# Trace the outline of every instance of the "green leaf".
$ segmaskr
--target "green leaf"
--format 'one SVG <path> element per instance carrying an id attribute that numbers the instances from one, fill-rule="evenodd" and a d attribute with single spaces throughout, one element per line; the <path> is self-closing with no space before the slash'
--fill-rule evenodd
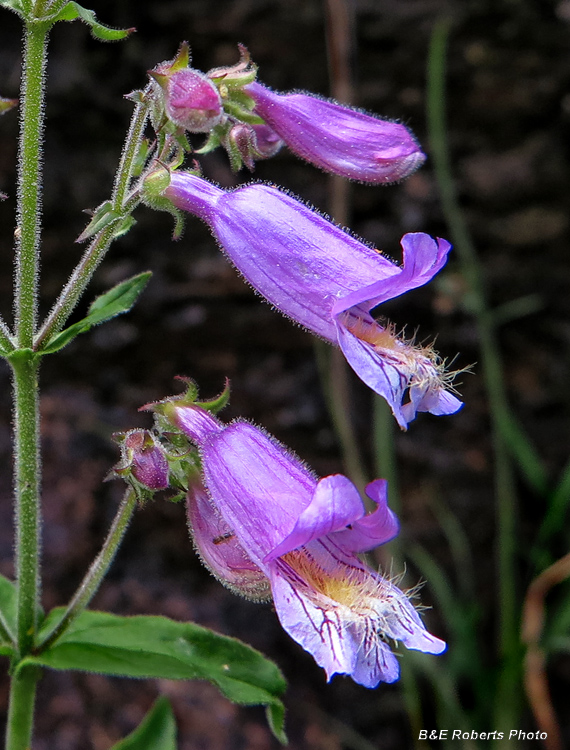
<path id="1" fill-rule="evenodd" d="M 16 620 L 17 614 L 17 590 L 16 585 L 0 574 L 0 655 L 11 655 L 13 650 L 12 645 L 16 638 L 17 626 Z"/>
<path id="2" fill-rule="evenodd" d="M 21 0 L 0 0 L 0 6 L 2 6 L 12 10 L 20 15 L 24 17 L 26 12 Z"/>
<path id="3" fill-rule="evenodd" d="M 111 201 L 106 201 L 96 209 L 88 225 L 87 226 L 77 239 L 76 242 L 82 242 L 96 234 L 113 222 L 118 220 L 121 217 L 113 210 Z"/>
<path id="4" fill-rule="evenodd" d="M 285 742 L 283 727 L 284 708 L 279 698 L 287 686 L 277 666 L 250 647 L 235 639 L 218 634 L 192 623 L 179 623 L 163 617 L 147 616 L 122 617 L 101 612 L 84 611 L 54 645 L 36 657 L 27 657 L 18 666 L 18 670 L 28 663 L 63 670 L 77 670 L 137 678 L 206 679 L 216 684 L 225 696 L 236 703 L 266 705 L 271 727 L 280 741 Z M 43 630 L 47 634 L 62 615 L 62 609 L 50 612 Z"/>
<path id="5" fill-rule="evenodd" d="M 0 115 L 4 114 L 18 105 L 18 99 L 12 99 L 0 97 Z"/>
<path id="6" fill-rule="evenodd" d="M 60 350 L 69 343 L 78 335 L 87 331 L 91 328 L 129 311 L 135 303 L 147 284 L 152 274 L 151 272 L 144 272 L 122 282 L 94 300 L 90 307 L 86 317 L 54 336 L 38 353 L 43 355 L 53 353 Z"/>
<path id="7" fill-rule="evenodd" d="M 56 15 L 52 20 L 54 23 L 58 21 L 72 21 L 79 18 L 90 26 L 92 34 L 97 38 L 104 41 L 115 41 L 123 39 L 130 35 L 134 30 L 134 28 L 126 29 L 114 29 L 97 22 L 94 11 L 85 8 L 75 2 L 68 2 Z"/>
<path id="8" fill-rule="evenodd" d="M 137 729 L 125 738 L 113 746 L 110 750 L 176 750 L 176 725 L 171 706 L 167 698 L 162 696 L 155 703 Z"/>

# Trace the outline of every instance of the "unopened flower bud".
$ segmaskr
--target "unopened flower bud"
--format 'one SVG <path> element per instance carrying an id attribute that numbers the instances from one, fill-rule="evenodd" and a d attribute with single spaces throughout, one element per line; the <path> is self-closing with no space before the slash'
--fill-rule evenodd
<path id="1" fill-rule="evenodd" d="M 255 165 L 253 152 L 255 139 L 251 126 L 243 123 L 237 123 L 231 127 L 225 140 L 226 149 L 230 158 L 232 168 L 236 171 L 240 169 L 242 163 L 246 165 L 248 169 L 253 170 Z"/>
<path id="2" fill-rule="evenodd" d="M 165 489 L 169 486 L 169 465 L 164 450 L 149 431 L 136 429 L 124 434 L 122 441 L 122 462 L 113 470 L 117 476 L 132 476 L 139 484 L 148 489 L 154 491 Z"/>
<path id="3" fill-rule="evenodd" d="M 247 85 L 244 90 L 255 102 L 253 113 L 259 115 L 295 154 L 326 171 L 352 179 L 373 184 L 393 182 L 407 177 L 423 163 L 425 156 L 410 131 L 402 124 L 379 118 L 333 101 L 302 93 L 281 94 L 272 91 L 256 81 Z"/>
<path id="4" fill-rule="evenodd" d="M 284 144 L 284 142 L 271 127 L 265 124 L 255 124 L 251 126 L 255 137 L 255 150 L 257 158 L 271 158 L 279 151 Z"/>
<path id="5" fill-rule="evenodd" d="M 189 68 L 178 71 L 169 78 L 167 89 L 165 93 L 165 105 L 166 113 L 173 122 L 191 132 L 207 132 L 220 123 L 223 117 L 221 98 L 217 89 L 206 76 L 198 71 Z"/>
<path id="6" fill-rule="evenodd" d="M 251 171 L 255 168 L 255 160 L 269 158 L 279 151 L 283 142 L 271 128 L 264 124 L 248 124 L 237 121 L 229 130 L 223 142 L 230 159 L 233 171 L 238 171 L 244 163 Z"/>
<path id="7" fill-rule="evenodd" d="M 166 115 L 177 126 L 194 133 L 208 132 L 222 121 L 224 115 L 220 93 L 216 87 L 208 77 L 199 71 L 189 67 L 189 51 L 187 43 L 183 43 L 173 61 L 162 63 L 149 73 L 161 90 Z"/>
<path id="8" fill-rule="evenodd" d="M 223 118 L 221 98 L 217 89 L 205 75 L 198 71 L 187 67 L 166 77 L 166 81 L 161 83 L 164 94 L 164 102 L 166 114 L 176 125 L 194 133 L 207 132 L 220 123 Z"/>

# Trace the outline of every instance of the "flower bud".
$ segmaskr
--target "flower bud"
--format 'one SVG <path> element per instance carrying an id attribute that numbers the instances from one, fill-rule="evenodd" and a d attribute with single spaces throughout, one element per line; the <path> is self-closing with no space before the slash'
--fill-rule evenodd
<path id="1" fill-rule="evenodd" d="M 249 170 L 254 171 L 255 160 L 269 158 L 276 154 L 284 143 L 271 128 L 264 124 L 248 124 L 236 121 L 231 127 L 222 142 L 229 156 L 233 171 L 237 171 L 245 164 Z"/>
<path id="2" fill-rule="evenodd" d="M 267 124 L 255 124 L 251 126 L 254 133 L 255 141 L 255 149 L 256 157 L 264 159 L 273 157 L 281 148 L 285 143 Z"/>
<path id="3" fill-rule="evenodd" d="M 223 118 L 221 98 L 217 89 L 205 75 L 198 71 L 187 67 L 168 76 L 163 86 L 165 111 L 167 115 L 176 125 L 194 133 L 207 132 L 220 123 Z"/>
<path id="4" fill-rule="evenodd" d="M 187 43 L 183 43 L 173 61 L 162 63 L 149 73 L 161 90 L 165 112 L 169 119 L 177 126 L 194 133 L 208 132 L 222 121 L 224 115 L 220 93 L 216 87 L 208 77 L 199 71 L 189 67 L 189 51 Z"/>
<path id="5" fill-rule="evenodd" d="M 115 475 L 124 477 L 131 476 L 141 485 L 148 490 L 155 491 L 166 489 L 169 485 L 169 465 L 163 448 L 148 430 L 136 429 L 121 436 L 122 461 L 114 469 Z"/>
<path id="6" fill-rule="evenodd" d="M 379 118 L 333 101 L 302 93 L 279 94 L 256 82 L 252 82 L 243 89 L 255 102 L 254 114 L 259 115 L 295 154 L 323 170 L 355 180 L 375 184 L 393 182 L 407 177 L 423 163 L 425 157 L 410 131 L 402 124 Z"/>

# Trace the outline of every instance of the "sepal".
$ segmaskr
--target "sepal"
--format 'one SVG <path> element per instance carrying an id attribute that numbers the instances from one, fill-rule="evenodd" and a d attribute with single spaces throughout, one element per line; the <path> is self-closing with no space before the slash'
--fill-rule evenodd
<path id="1" fill-rule="evenodd" d="M 12 99 L 8 98 L 0 97 L 0 115 L 4 114 L 17 106 L 19 101 L 18 99 Z"/>
<path id="2" fill-rule="evenodd" d="M 155 168 L 150 171 L 143 181 L 141 198 L 143 203 L 152 209 L 169 213 L 174 219 L 173 239 L 177 240 L 181 237 L 184 229 L 184 216 L 182 212 L 173 206 L 172 202 L 162 195 L 164 191 L 170 184 L 170 169 L 158 163 Z"/>
<path id="3" fill-rule="evenodd" d="M 229 403 L 230 393 L 230 384 L 229 379 L 226 379 L 224 387 L 220 394 L 212 399 L 202 401 L 198 400 L 198 387 L 194 380 L 185 376 L 176 376 L 176 379 L 185 385 L 186 389 L 183 393 L 171 396 L 165 399 L 155 402 L 150 403 L 140 408 L 140 411 L 152 411 L 158 414 L 168 416 L 174 407 L 198 407 L 211 413 L 216 414 L 220 411 Z"/>

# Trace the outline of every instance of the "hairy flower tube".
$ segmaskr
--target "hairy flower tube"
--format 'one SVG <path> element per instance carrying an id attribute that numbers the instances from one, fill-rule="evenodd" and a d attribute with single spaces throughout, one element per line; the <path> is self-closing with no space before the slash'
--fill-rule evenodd
<path id="1" fill-rule="evenodd" d="M 410 131 L 402 124 L 379 118 L 326 99 L 304 93 L 277 94 L 255 80 L 243 89 L 255 100 L 255 112 L 270 126 L 295 154 L 326 171 L 352 179 L 374 184 L 398 181 L 412 174 L 425 160 L 425 156 Z"/>
<path id="2" fill-rule="evenodd" d="M 188 511 L 195 544 L 208 567 L 231 588 L 251 598 L 266 598 L 270 590 L 281 625 L 325 670 L 329 680 L 336 673 L 349 675 L 357 682 L 372 689 L 381 681 L 394 682 L 399 676 L 398 662 L 386 640 L 400 641 L 409 648 L 437 655 L 445 649 L 445 642 L 429 634 L 408 597 L 391 582 L 363 563 L 356 555 L 394 538 L 398 531 L 398 522 L 387 506 L 385 480 L 375 480 L 365 490 L 378 507 L 367 516 L 358 491 L 346 476 L 332 475 L 319 480 L 302 463 L 274 439 L 249 423 L 238 421 L 225 425 L 200 407 L 172 404 L 166 407 L 166 415 L 199 447 L 207 496 L 201 486 L 190 489 Z"/>
<path id="3" fill-rule="evenodd" d="M 189 172 L 174 172 L 164 194 L 177 208 L 191 212 L 208 223 L 223 250 L 241 273 L 268 301 L 288 316 L 319 336 L 340 347 L 352 368 L 367 385 L 387 400 L 400 426 L 404 429 L 420 410 L 439 415 L 454 413 L 462 404 L 448 389 L 442 363 L 433 351 L 398 338 L 390 324 L 381 325 L 370 314 L 370 310 L 381 303 L 429 281 L 444 265 L 450 246 L 448 242 L 418 232 L 402 237 L 403 265 L 399 266 L 376 250 L 353 237 L 296 199 L 274 187 L 264 184 L 250 184 L 228 192 Z"/>

